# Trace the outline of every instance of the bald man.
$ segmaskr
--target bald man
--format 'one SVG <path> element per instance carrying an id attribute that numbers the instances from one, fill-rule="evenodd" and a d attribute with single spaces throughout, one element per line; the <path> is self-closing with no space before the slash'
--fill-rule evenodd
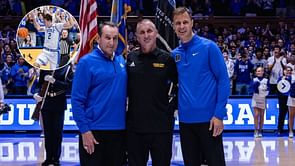
<path id="1" fill-rule="evenodd" d="M 171 83 L 177 86 L 177 74 L 176 65 L 173 59 L 168 52 L 157 48 L 156 39 L 158 32 L 154 24 L 151 20 L 145 19 L 137 23 L 136 32 L 136 37 L 140 45 L 140 49 L 132 52 L 128 55 L 127 60 L 128 88 L 129 105 L 127 113 L 127 123 L 128 161 L 130 166 L 142 166 L 147 164 L 149 153 L 151 153 L 152 163 L 153 166 L 170 166 L 170 162 L 172 153 L 172 139 L 174 123 L 174 110 L 172 102 L 169 103 L 169 97 L 168 93 Z"/>

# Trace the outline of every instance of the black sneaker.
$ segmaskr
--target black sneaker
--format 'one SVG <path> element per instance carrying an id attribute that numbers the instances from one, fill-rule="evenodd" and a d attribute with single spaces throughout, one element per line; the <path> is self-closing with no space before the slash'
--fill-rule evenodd
<path id="1" fill-rule="evenodd" d="M 46 160 L 40 165 L 42 166 L 46 166 L 53 165 L 53 161 L 47 160 Z"/>
<path id="2" fill-rule="evenodd" d="M 56 166 L 60 166 L 60 162 L 58 161 L 53 161 L 53 165 Z"/>
<path id="3" fill-rule="evenodd" d="M 276 133 L 277 137 L 281 137 L 282 135 L 282 134 L 281 130 L 277 130 Z"/>

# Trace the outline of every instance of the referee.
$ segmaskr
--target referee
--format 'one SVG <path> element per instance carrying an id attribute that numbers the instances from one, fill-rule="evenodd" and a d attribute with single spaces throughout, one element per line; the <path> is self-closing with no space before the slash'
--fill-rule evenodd
<path id="1" fill-rule="evenodd" d="M 147 19 L 145 19 L 137 23 L 136 32 L 137 39 L 140 45 L 140 49 L 132 52 L 128 55 L 127 60 L 128 90 L 129 104 L 127 114 L 127 135 L 128 157 L 128 164 L 131 166 L 143 166 L 147 164 L 149 153 L 151 153 L 152 163 L 153 166 L 170 166 L 170 162 L 172 154 L 172 141 L 174 122 L 174 108 L 171 103 L 169 105 L 168 93 L 171 81 L 175 86 L 177 83 L 177 71 L 175 62 L 168 52 L 157 48 L 156 43 L 157 30 L 153 22 Z"/>
<path id="2" fill-rule="evenodd" d="M 60 53 L 61 55 L 60 60 L 59 67 L 62 67 L 67 64 L 70 59 L 70 49 L 73 44 L 73 43 L 69 38 L 68 34 L 68 30 L 67 29 L 63 29 L 62 31 L 62 35 L 60 41 Z"/>

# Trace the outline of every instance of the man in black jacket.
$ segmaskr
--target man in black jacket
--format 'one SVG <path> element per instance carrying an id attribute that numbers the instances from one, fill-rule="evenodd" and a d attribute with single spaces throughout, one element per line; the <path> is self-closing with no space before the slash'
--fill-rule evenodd
<path id="1" fill-rule="evenodd" d="M 171 84 L 172 82 L 175 88 L 177 84 L 177 71 L 175 62 L 168 52 L 160 49 L 156 46 L 157 29 L 152 21 L 145 19 L 137 23 L 136 34 L 137 39 L 140 45 L 140 49 L 132 52 L 128 55 L 127 60 L 128 88 L 128 92 L 129 102 L 127 114 L 127 133 L 128 161 L 130 166 L 143 166 L 147 164 L 149 153 L 151 153 L 152 163 L 153 166 L 170 166 L 170 162 L 172 154 L 172 140 L 174 124 L 174 109 L 171 102 L 169 102 L 169 91 L 171 91 Z"/>

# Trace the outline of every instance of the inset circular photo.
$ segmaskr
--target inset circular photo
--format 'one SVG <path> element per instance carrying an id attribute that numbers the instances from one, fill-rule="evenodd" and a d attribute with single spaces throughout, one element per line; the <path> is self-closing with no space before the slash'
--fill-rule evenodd
<path id="1" fill-rule="evenodd" d="M 42 70 L 55 70 L 63 67 L 71 62 L 75 58 L 79 51 L 80 41 L 80 28 L 78 23 L 76 19 L 66 10 L 56 6 L 41 6 L 27 13 L 19 24 L 17 32 L 17 45 L 20 52 L 25 61 L 34 67 L 38 68 Z"/>

